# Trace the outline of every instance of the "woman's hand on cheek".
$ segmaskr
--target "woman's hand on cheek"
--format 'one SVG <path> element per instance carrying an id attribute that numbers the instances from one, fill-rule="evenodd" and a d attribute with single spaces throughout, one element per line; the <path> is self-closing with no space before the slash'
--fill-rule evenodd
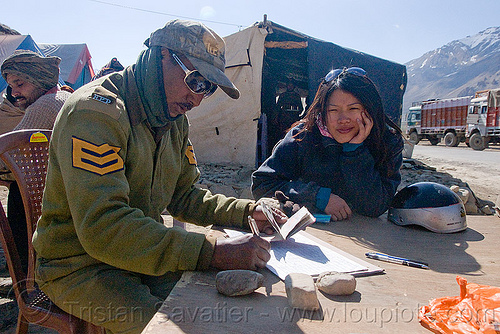
<path id="1" fill-rule="evenodd" d="M 361 112 L 361 118 L 357 118 L 356 120 L 358 124 L 359 128 L 359 130 L 358 134 L 351 139 L 350 143 L 356 144 L 360 144 L 366 140 L 366 139 L 370 133 L 373 126 L 373 121 L 366 111 Z"/>

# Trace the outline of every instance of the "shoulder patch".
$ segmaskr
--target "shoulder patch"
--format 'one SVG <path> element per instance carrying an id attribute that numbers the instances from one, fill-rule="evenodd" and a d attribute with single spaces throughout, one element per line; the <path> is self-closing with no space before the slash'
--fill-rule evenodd
<path id="1" fill-rule="evenodd" d="M 188 159 L 189 163 L 189 164 L 193 165 L 197 165 L 197 161 L 194 153 L 194 149 L 192 145 L 188 145 L 185 154 Z"/>
<path id="2" fill-rule="evenodd" d="M 91 97 L 92 99 L 100 102 L 106 104 L 110 104 L 114 102 L 114 98 L 106 97 L 94 92 Z"/>
<path id="3" fill-rule="evenodd" d="M 73 167 L 91 172 L 102 176 L 103 175 L 112 173 L 124 169 L 124 164 L 123 159 L 117 154 L 121 149 L 120 147 L 112 146 L 106 143 L 99 145 L 74 137 L 72 137 L 72 161 Z"/>
<path id="4" fill-rule="evenodd" d="M 91 92 L 87 92 L 87 98 L 81 101 L 79 108 L 86 109 L 103 113 L 108 115 L 115 119 L 119 118 L 124 107 L 123 103 L 118 97 L 118 95 L 108 90 L 101 86 L 96 86 Z"/>

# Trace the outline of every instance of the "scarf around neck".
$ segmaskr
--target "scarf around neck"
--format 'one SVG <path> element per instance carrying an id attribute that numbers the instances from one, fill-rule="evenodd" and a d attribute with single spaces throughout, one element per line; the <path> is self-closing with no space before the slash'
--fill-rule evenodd
<path id="1" fill-rule="evenodd" d="M 326 126 L 322 121 L 320 117 L 317 117 L 316 120 L 316 124 L 322 136 L 330 138 L 334 139 L 333 138 L 333 137 L 329 132 Z"/>
<path id="2" fill-rule="evenodd" d="M 171 117 L 168 111 L 168 105 L 166 99 L 163 81 L 161 47 L 151 47 L 142 51 L 137 60 L 134 70 L 134 74 L 139 93 L 149 124 L 154 128 L 159 128 L 164 126 L 182 116 Z"/>

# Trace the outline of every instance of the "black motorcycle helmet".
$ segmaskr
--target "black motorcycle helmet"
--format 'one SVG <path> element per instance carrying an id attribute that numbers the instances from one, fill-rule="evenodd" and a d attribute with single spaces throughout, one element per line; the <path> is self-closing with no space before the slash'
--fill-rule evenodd
<path id="1" fill-rule="evenodd" d="M 436 233 L 451 233 L 461 231 L 467 228 L 465 208 L 459 196 L 446 186 L 432 182 L 420 182 L 409 185 L 402 189 L 395 195 L 388 212 L 388 219 L 392 222 L 398 225 L 420 225 Z"/>

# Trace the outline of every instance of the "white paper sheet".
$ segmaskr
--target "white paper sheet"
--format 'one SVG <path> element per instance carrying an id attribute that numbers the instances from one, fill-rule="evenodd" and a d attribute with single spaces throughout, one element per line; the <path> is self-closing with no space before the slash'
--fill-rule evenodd
<path id="1" fill-rule="evenodd" d="M 356 262 L 340 253 L 336 251 L 334 247 L 327 247 L 307 237 L 307 233 L 299 232 L 287 240 L 277 241 L 271 241 L 271 258 L 267 264 L 267 268 L 283 280 L 290 273 L 303 273 L 308 274 L 314 277 L 326 271 L 334 271 L 342 273 L 355 273 L 368 271 L 368 267 Z M 242 232 L 226 229 L 225 232 L 231 237 L 237 236 L 243 234 Z"/>

